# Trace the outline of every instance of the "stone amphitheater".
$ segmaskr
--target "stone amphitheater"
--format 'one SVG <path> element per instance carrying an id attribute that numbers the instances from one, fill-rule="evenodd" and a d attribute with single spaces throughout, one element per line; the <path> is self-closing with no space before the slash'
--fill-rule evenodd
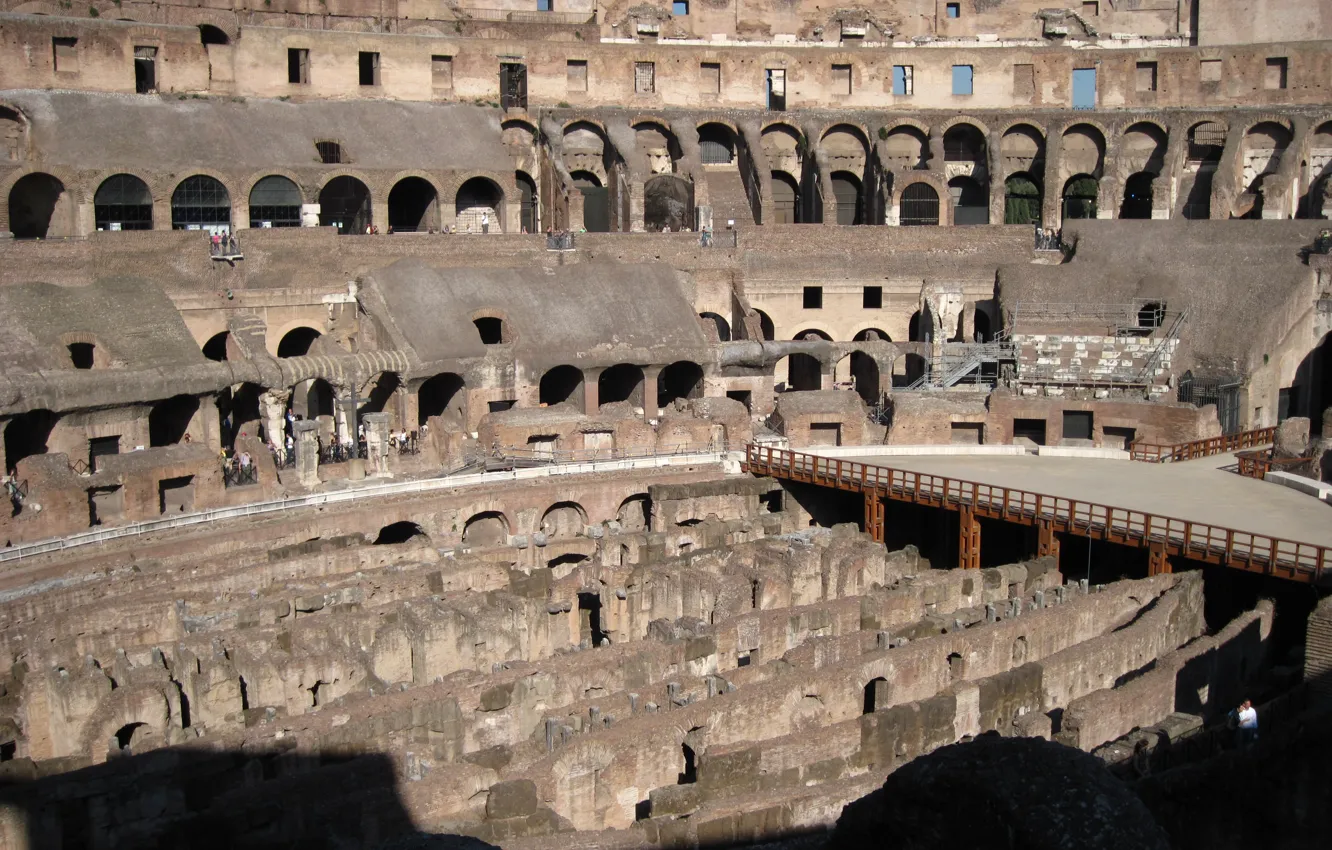
<path id="1" fill-rule="evenodd" d="M 1332 200 L 1332 7 L 1298 0 L 878 0 L 857 9 L 767 0 L 552 0 L 168 2 L 0 0 L 0 449 L 8 511 L 0 511 L 0 848 L 747 848 L 1312 848 L 1326 845 L 1332 728 Z M 1243 703 L 1256 707 L 1257 735 L 1237 727 Z"/>

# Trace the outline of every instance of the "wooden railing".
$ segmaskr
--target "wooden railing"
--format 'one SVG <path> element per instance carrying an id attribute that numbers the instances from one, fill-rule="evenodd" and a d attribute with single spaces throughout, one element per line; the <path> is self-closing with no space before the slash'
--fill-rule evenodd
<path id="1" fill-rule="evenodd" d="M 1030 525 L 1045 524 L 1057 531 L 1128 545 L 1163 548 L 1169 554 L 1303 582 L 1320 582 L 1325 568 L 1332 565 L 1332 552 L 1327 547 L 1092 502 L 841 459 L 827 458 L 752 444 L 747 447 L 745 465 L 748 472 L 860 492 L 881 494 L 887 498 L 955 510 L 967 508 L 977 516 Z"/>
<path id="2" fill-rule="evenodd" d="M 1129 445 L 1130 457 L 1134 460 L 1156 463 L 1175 462 L 1228 453 L 1272 443 L 1275 439 L 1276 427 L 1258 429 L 1172 445 L 1151 444 L 1138 441 Z"/>
<path id="3" fill-rule="evenodd" d="M 1260 449 L 1255 451 L 1240 452 L 1236 454 L 1239 474 L 1251 478 L 1263 479 L 1269 471 L 1275 470 L 1300 475 L 1307 473 L 1311 469 L 1312 459 L 1303 457 L 1273 458 L 1271 449 Z"/>

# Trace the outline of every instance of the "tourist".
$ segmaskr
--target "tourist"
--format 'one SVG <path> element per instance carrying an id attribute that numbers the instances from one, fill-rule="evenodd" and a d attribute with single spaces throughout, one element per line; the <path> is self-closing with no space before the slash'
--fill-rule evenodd
<path id="1" fill-rule="evenodd" d="M 248 451 L 244 451 L 240 454 L 239 463 L 241 470 L 247 470 L 251 464 L 251 457 Z"/>
<path id="2" fill-rule="evenodd" d="M 1252 705 L 1250 701 L 1246 699 L 1239 707 L 1237 716 L 1238 726 L 1238 736 L 1240 745 L 1246 748 L 1252 746 L 1258 740 L 1258 716 L 1256 710 Z"/>
<path id="3" fill-rule="evenodd" d="M 488 211 L 483 211 L 481 220 L 482 234 L 488 234 L 490 222 Z"/>

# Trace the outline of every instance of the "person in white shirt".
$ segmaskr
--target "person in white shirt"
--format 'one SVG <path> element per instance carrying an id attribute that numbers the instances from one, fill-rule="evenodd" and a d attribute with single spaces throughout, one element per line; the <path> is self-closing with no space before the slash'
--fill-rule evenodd
<path id="1" fill-rule="evenodd" d="M 1238 726 L 1241 745 L 1247 747 L 1255 743 L 1258 737 L 1258 716 L 1256 710 L 1248 699 L 1239 706 L 1238 717 Z"/>

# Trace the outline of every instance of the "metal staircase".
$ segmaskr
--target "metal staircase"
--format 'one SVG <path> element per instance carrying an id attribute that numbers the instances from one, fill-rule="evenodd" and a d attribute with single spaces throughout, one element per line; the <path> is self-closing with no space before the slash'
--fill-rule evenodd
<path id="1" fill-rule="evenodd" d="M 895 390 L 895 392 L 925 391 L 947 389 L 965 381 L 969 383 L 993 386 L 998 380 L 998 368 L 993 376 L 986 376 L 981 373 L 981 367 L 986 364 L 996 364 L 1016 361 L 1016 349 L 1005 333 L 1000 333 L 994 341 L 983 343 L 943 343 L 941 357 L 928 363 L 922 376 L 906 387 Z"/>

